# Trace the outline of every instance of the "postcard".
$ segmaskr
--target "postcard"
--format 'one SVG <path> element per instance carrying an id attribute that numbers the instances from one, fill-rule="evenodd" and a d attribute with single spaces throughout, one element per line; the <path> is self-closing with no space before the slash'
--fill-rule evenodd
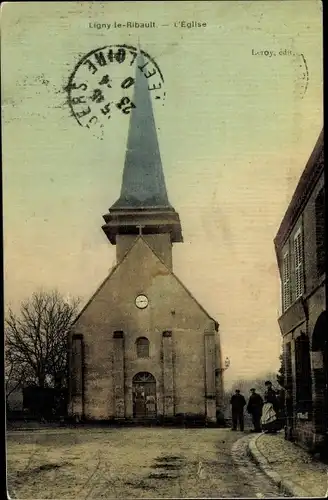
<path id="1" fill-rule="evenodd" d="M 327 492 L 328 373 L 325 253 L 325 208 L 323 106 L 322 1 L 195 1 L 171 2 L 6 2 L 2 4 L 2 154 L 3 172 L 7 489 L 10 499 L 212 498 L 321 497 Z"/>

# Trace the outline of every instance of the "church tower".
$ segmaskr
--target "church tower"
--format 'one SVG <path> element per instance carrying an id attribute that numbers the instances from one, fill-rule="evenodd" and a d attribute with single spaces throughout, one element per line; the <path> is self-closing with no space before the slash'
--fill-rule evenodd
<path id="1" fill-rule="evenodd" d="M 145 240 L 150 246 L 162 259 L 168 267 L 172 270 L 172 243 L 183 241 L 179 216 L 169 202 L 167 192 L 159 148 L 148 82 L 140 70 L 145 65 L 142 53 L 138 54 L 134 97 L 133 101 L 136 107 L 131 112 L 123 177 L 120 197 L 111 207 L 108 214 L 104 215 L 105 224 L 103 229 L 110 242 L 116 246 L 117 263 L 121 261 L 127 251 L 132 245 L 138 234 L 143 234 Z"/>
<path id="2" fill-rule="evenodd" d="M 69 335 L 69 411 L 72 416 L 88 420 L 138 421 L 195 420 L 214 423 L 218 412 L 221 408 L 223 391 L 220 342 L 218 324 L 199 303 L 173 272 L 172 259 L 172 244 L 183 241 L 179 215 L 169 202 L 162 165 L 150 95 L 147 80 L 140 70 L 144 63 L 141 52 L 138 57 L 133 101 L 136 107 L 131 111 L 123 176 L 120 196 L 104 217 L 105 223 L 102 228 L 111 244 L 116 245 L 116 265 L 81 311 Z"/>

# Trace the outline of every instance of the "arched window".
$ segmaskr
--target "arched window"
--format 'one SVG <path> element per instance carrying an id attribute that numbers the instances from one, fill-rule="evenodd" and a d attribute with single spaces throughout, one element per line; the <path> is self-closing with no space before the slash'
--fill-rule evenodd
<path id="1" fill-rule="evenodd" d="M 136 341 L 136 347 L 137 357 L 140 358 L 148 358 L 149 356 L 149 340 L 145 337 L 139 337 Z"/>

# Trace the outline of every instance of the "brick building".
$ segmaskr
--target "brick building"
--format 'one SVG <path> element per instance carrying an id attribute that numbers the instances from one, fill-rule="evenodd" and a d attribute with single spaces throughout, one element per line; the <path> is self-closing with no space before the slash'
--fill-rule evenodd
<path id="1" fill-rule="evenodd" d="M 288 433 L 301 445 L 310 450 L 318 450 L 327 444 L 328 428 L 328 407 L 327 394 L 328 372 L 328 331 L 326 305 L 325 230 L 325 197 L 323 135 L 322 131 L 300 179 L 274 241 L 275 245 L 281 280 L 282 313 L 278 321 L 283 339 L 285 376 L 286 389 L 292 397 L 288 422 Z"/>
<path id="2" fill-rule="evenodd" d="M 147 80 L 138 68 L 144 65 L 142 53 L 138 57 L 134 96 L 135 109 L 131 111 L 125 162 L 120 196 L 104 217 L 105 223 L 102 227 L 110 243 L 116 246 L 116 265 L 86 305 L 77 319 L 69 338 L 70 395 L 69 412 L 82 418 L 97 420 L 162 420 L 185 416 L 215 422 L 222 395 L 222 374 L 218 324 L 197 301 L 173 272 L 172 245 L 183 241 L 179 216 L 168 200 Z"/>

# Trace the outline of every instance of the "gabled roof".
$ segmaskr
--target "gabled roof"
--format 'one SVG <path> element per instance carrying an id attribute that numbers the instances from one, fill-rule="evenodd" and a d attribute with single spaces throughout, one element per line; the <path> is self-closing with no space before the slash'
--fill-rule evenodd
<path id="1" fill-rule="evenodd" d="M 142 239 L 143 242 L 150 250 L 167 270 L 169 275 L 172 275 L 187 293 L 194 301 L 198 306 L 206 315 L 210 320 L 214 321 L 216 332 L 219 328 L 219 323 L 212 317 L 209 314 L 188 289 L 182 282 L 175 274 L 172 270 L 168 268 L 164 261 L 162 260 L 141 235 L 139 235 L 131 246 L 127 251 L 122 259 L 118 264 L 113 267 L 108 275 L 100 285 L 82 309 L 76 318 L 74 322 L 74 325 L 99 292 L 110 278 L 122 264 L 130 253 L 139 240 Z"/>

